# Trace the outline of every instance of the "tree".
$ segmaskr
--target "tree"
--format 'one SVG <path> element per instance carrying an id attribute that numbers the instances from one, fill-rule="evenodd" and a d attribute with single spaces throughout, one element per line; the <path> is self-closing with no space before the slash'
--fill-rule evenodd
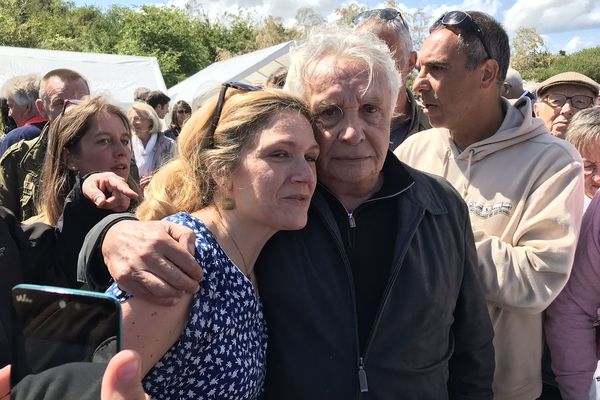
<path id="1" fill-rule="evenodd" d="M 552 76 L 562 72 L 572 71 L 581 73 L 591 78 L 597 82 L 600 82 L 600 46 L 592 48 L 584 49 L 571 55 L 568 55 L 557 57 L 551 65 L 538 71 L 539 80 L 544 80 Z"/>
<path id="2" fill-rule="evenodd" d="M 346 7 L 340 7 L 335 10 L 335 13 L 338 17 L 336 24 L 343 26 L 352 26 L 354 18 L 364 11 L 368 10 L 368 7 L 364 6 L 360 6 L 356 3 L 352 3 Z"/>
<path id="3" fill-rule="evenodd" d="M 211 61 L 208 56 L 206 49 L 201 46 L 197 38 L 198 27 L 188 17 L 186 13 L 173 7 L 144 6 L 138 11 L 128 10 L 123 13 L 121 21 L 122 27 L 119 33 L 119 39 L 114 48 L 115 53 L 157 57 L 165 82 L 169 86 L 173 85 L 196 71 L 204 64 Z"/>
<path id="4" fill-rule="evenodd" d="M 513 53 L 511 61 L 511 67 L 519 71 L 524 79 L 539 80 L 539 70 L 548 67 L 553 61 L 555 56 L 548 52 L 545 47 L 543 38 L 537 32 L 535 28 L 526 28 L 520 27 L 516 32 L 512 43 Z"/>
<path id="5" fill-rule="evenodd" d="M 429 29 L 431 22 L 431 18 L 426 14 L 422 8 L 418 8 L 413 13 L 409 12 L 403 13 L 404 17 L 408 24 L 410 29 L 411 38 L 413 43 L 413 49 L 417 51 L 422 48 L 423 43 L 429 34 Z"/>
<path id="6" fill-rule="evenodd" d="M 296 28 L 285 28 L 282 23 L 281 19 L 277 17 L 269 16 L 264 21 L 263 25 L 257 29 L 256 40 L 255 38 L 256 49 L 260 49 L 276 45 L 287 41 L 300 39 L 301 34 Z"/>
<path id="7" fill-rule="evenodd" d="M 301 33 L 305 34 L 312 29 L 325 23 L 325 19 L 310 7 L 303 7 L 298 9 L 295 17 L 298 28 Z"/>

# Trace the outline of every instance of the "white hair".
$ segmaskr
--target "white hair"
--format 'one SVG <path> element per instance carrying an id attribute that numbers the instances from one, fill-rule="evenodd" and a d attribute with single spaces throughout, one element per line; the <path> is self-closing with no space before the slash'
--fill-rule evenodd
<path id="1" fill-rule="evenodd" d="M 15 103 L 21 106 L 32 105 L 35 109 L 35 102 L 39 95 L 40 77 L 35 74 L 28 74 L 26 75 L 16 76 L 6 81 L 2 87 L 1 92 L 1 97 L 10 99 Z"/>
<path id="2" fill-rule="evenodd" d="M 373 34 L 367 31 L 356 31 L 337 28 L 312 32 L 303 43 L 291 50 L 290 57 L 290 65 L 284 89 L 305 99 L 307 89 L 313 81 L 318 70 L 317 65 L 326 58 L 333 58 L 337 60 L 351 60 L 366 66 L 368 74 L 368 88 L 372 83 L 376 73 L 382 75 L 375 78 L 385 80 L 390 91 L 392 102 L 392 111 L 395 107 L 395 103 L 402 85 L 401 75 L 397 68 L 387 45 Z"/>

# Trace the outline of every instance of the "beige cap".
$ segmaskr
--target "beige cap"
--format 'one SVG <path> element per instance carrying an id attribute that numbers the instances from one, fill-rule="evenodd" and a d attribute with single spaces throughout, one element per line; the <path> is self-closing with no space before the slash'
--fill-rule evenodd
<path id="1" fill-rule="evenodd" d="M 536 95 L 539 97 L 547 90 L 552 87 L 563 84 L 569 84 L 573 85 L 580 86 L 590 89 L 596 95 L 598 95 L 600 85 L 592 79 L 582 74 L 575 72 L 565 72 L 553 76 L 547 79 L 540 84 L 536 90 Z"/>

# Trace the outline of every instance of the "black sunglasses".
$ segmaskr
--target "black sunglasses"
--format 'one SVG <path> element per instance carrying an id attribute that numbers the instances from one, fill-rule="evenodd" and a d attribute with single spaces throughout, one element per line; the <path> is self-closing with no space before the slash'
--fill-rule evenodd
<path id="1" fill-rule="evenodd" d="M 255 86 L 241 82 L 227 82 L 223 83 L 220 91 L 214 116 L 211 125 L 211 129 L 209 133 L 209 137 L 213 140 L 214 134 L 218 125 L 222 111 L 225 100 L 225 96 L 228 89 L 231 88 L 248 92 L 253 91 L 259 91 L 263 89 L 261 87 Z"/>
<path id="2" fill-rule="evenodd" d="M 491 53 L 485 43 L 481 29 L 468 13 L 461 11 L 450 11 L 443 14 L 436 22 L 433 26 L 436 26 L 439 22 L 446 27 L 453 28 L 457 28 L 463 31 L 473 33 L 476 35 L 482 44 L 489 60 L 491 57 Z"/>
<path id="3" fill-rule="evenodd" d="M 376 14 L 383 20 L 388 21 L 392 21 L 396 20 L 400 22 L 402 29 L 408 32 L 409 28 L 406 21 L 403 17 L 400 11 L 390 8 L 385 8 L 383 9 L 376 9 L 364 11 L 357 15 L 352 21 L 354 25 L 358 25 L 372 16 Z"/>

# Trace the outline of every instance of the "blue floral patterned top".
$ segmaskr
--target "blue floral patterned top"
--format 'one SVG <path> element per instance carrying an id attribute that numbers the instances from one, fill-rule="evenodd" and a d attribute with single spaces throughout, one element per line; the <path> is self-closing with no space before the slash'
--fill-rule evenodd
<path id="1" fill-rule="evenodd" d="M 144 378 L 143 383 L 148 394 L 154 399 L 257 399 L 261 391 L 265 375 L 266 327 L 262 312 L 262 305 L 251 283 L 226 255 L 216 239 L 203 222 L 187 213 L 179 213 L 165 219 L 193 229 L 196 236 L 195 259 L 204 270 L 204 279 L 192 300 L 192 305 L 187 323 L 179 339 Z M 123 300 L 129 297 L 114 284 L 106 291 Z"/>

